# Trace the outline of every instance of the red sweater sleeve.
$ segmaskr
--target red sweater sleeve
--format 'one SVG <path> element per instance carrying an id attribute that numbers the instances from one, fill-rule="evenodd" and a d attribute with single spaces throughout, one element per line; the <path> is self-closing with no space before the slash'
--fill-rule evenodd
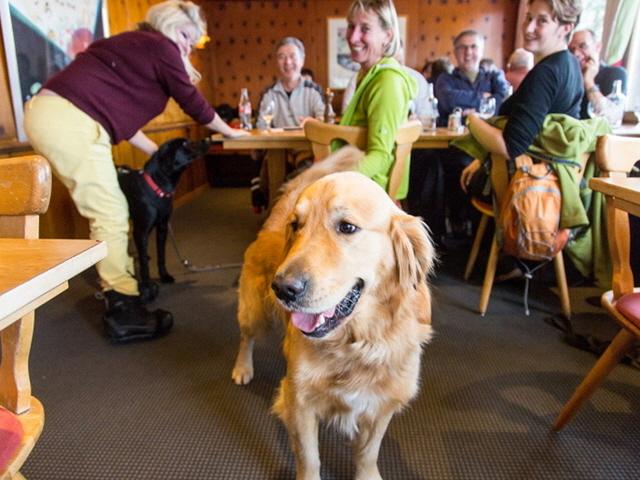
<path id="1" fill-rule="evenodd" d="M 204 125 L 209 123 L 215 117 L 215 111 L 203 96 L 191 82 L 187 74 L 178 48 L 172 41 L 168 40 L 167 42 L 161 42 L 157 51 L 155 52 L 157 73 L 157 77 L 164 87 L 168 96 L 173 97 L 183 110 L 197 122 Z"/>

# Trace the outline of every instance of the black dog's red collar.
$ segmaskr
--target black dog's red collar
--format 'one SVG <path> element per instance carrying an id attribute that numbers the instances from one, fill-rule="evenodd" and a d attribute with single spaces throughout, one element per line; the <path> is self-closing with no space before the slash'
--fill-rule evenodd
<path id="1" fill-rule="evenodd" d="M 151 176 L 142 169 L 141 173 L 143 177 L 146 182 L 157 196 L 161 198 L 169 197 L 173 196 L 173 192 L 166 192 L 161 189 L 155 182 Z"/>

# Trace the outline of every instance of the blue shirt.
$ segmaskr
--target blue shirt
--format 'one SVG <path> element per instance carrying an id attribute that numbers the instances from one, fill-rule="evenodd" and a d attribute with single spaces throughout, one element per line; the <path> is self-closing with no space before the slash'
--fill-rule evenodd
<path id="1" fill-rule="evenodd" d="M 489 92 L 495 99 L 497 112 L 508 93 L 509 85 L 502 70 L 486 71 L 481 67 L 473 84 L 469 79 L 459 68 L 455 68 L 451 74 L 445 72 L 439 76 L 435 85 L 435 95 L 438 100 L 439 117 L 438 124 L 442 126 L 447 125 L 448 117 L 455 107 L 478 110 L 484 92 Z"/>

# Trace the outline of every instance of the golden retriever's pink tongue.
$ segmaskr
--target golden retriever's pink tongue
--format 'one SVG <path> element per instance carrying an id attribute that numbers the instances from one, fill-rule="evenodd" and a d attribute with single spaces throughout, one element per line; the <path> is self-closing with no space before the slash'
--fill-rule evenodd
<path id="1" fill-rule="evenodd" d="M 319 314 L 315 314 L 300 312 L 291 312 L 291 321 L 297 328 L 307 333 L 313 332 L 325 319 L 333 316 L 335 312 L 335 307 Z"/>

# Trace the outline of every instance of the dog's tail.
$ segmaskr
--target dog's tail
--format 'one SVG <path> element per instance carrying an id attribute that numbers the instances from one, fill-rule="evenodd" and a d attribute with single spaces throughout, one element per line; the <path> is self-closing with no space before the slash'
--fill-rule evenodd
<path id="1" fill-rule="evenodd" d="M 345 146 L 340 149 L 326 158 L 314 164 L 283 185 L 279 193 L 278 199 L 274 205 L 269 217 L 265 223 L 264 227 L 267 228 L 274 223 L 280 226 L 280 220 L 289 215 L 302 191 L 309 185 L 319 179 L 327 175 L 335 172 L 350 171 L 355 170 L 364 156 L 364 152 L 352 146 Z"/>

